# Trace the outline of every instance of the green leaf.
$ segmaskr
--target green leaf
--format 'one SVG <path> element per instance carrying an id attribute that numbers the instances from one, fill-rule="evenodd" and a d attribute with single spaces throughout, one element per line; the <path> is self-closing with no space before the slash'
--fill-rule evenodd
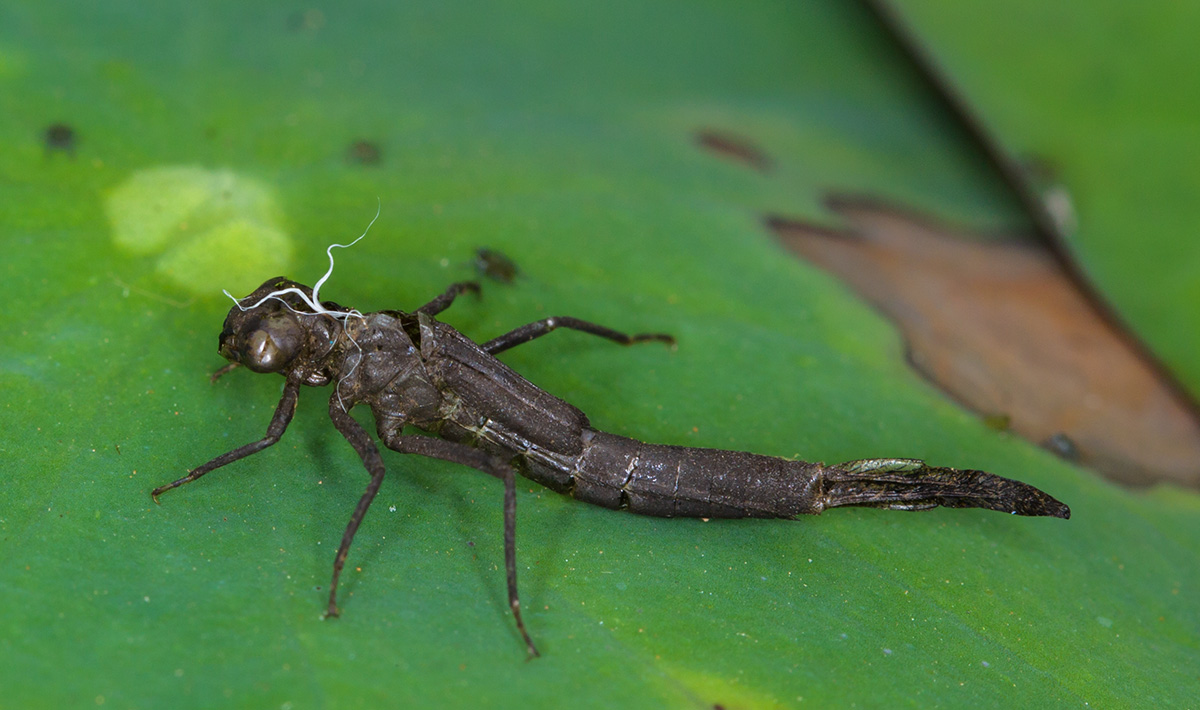
<path id="1" fill-rule="evenodd" d="M 1197 66 L 1200 56 L 1191 30 L 1200 22 L 1200 5 L 1177 2 L 1150 10 L 1127 3 L 1059 2 L 953 3 L 901 0 L 898 4 L 951 78 L 1013 155 L 1050 167 L 1050 178 L 1073 205 L 1079 226 L 1067 240 L 1078 261 L 1135 332 L 1150 344 L 1195 396 L 1200 390 L 1200 366 L 1193 354 L 1200 348 L 1200 323 L 1195 305 L 1200 298 L 1200 243 L 1190 237 L 1200 219 L 1200 203 L 1194 198 L 1200 186 L 1195 167 L 1200 150 L 1194 119 L 1200 109 L 1200 91 L 1193 83 L 1179 80 L 1181 68 Z"/>
<path id="2" fill-rule="evenodd" d="M 0 105 L 3 271 L 9 292 L 0 357 L 0 445 L 8 474 L 0 496 L 0 682 L 3 706 L 215 707 L 545 706 L 1056 705 L 1185 704 L 1196 695 L 1198 499 L 1175 490 L 1133 495 L 986 426 L 911 373 L 894 330 L 831 278 L 783 253 L 760 222 L 767 211 L 826 220 L 817 204 L 828 187 L 868 192 L 980 225 L 1020 222 L 1004 191 L 857 9 L 841 5 L 681 3 L 523 4 L 499 8 L 364 3 L 323 7 L 115 3 L 8 6 L 0 10 Z M 483 299 L 455 303 L 445 320 L 480 341 L 549 314 L 570 314 L 627 331 L 671 331 L 680 348 L 619 348 L 580 334 L 557 333 L 504 356 L 522 374 L 589 413 L 595 426 L 652 441 L 733 448 L 818 461 L 904 455 L 1021 478 L 1071 504 L 1070 522 L 948 510 L 916 514 L 848 509 L 794 522 L 661 520 L 602 510 L 525 483 L 519 492 L 518 561 L 525 618 L 544 656 L 528 664 L 505 602 L 500 484 L 465 468 L 385 453 L 390 475 L 356 539 L 343 580 L 341 619 L 321 620 L 333 553 L 367 479 L 354 453 L 328 424 L 324 390 L 302 392 L 300 410 L 281 444 L 152 502 L 148 491 L 218 454 L 263 435 L 282 381 L 238 370 L 210 386 L 227 287 L 239 296 L 278 267 L 311 284 L 326 269 L 325 246 L 361 234 L 379 200 L 383 213 L 365 241 L 342 252 L 323 295 L 364 310 L 415 307 L 467 276 L 474 248 L 487 245 L 512 257 L 525 273 L 512 287 L 486 282 Z M 773 160 L 765 174 L 697 147 L 695 134 L 705 129 L 743 135 Z M 161 220 L 139 215 L 145 240 L 121 239 L 122 216 L 158 204 Z M 73 150 L 44 134 L 56 122 L 74 129 Z"/>

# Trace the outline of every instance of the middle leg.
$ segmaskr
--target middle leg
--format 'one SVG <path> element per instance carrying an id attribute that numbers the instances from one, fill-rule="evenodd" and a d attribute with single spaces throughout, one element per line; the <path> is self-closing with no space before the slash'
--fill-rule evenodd
<path id="1" fill-rule="evenodd" d="M 419 308 L 415 312 L 430 315 L 436 315 L 445 310 L 453 303 L 458 296 L 467 291 L 473 292 L 478 296 L 480 292 L 480 288 L 477 282 L 457 282 L 450 285 L 445 292 Z"/>
<path id="2" fill-rule="evenodd" d="M 339 578 L 345 563 L 351 543 L 374 498 L 378 492 L 385 474 L 385 469 L 379 451 L 365 430 L 346 412 L 337 396 L 330 397 L 329 414 L 336 428 L 347 440 L 359 455 L 371 478 L 367 488 L 356 507 L 345 531 L 335 559 L 326 616 L 337 617 L 336 595 Z"/>

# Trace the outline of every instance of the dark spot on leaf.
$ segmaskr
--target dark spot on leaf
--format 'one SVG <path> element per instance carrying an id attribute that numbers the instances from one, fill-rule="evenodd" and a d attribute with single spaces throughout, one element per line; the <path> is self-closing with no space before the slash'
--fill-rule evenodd
<path id="1" fill-rule="evenodd" d="M 1054 161 L 1044 156 L 1028 155 L 1018 160 L 1017 165 L 1022 172 L 1025 178 L 1035 185 L 1043 185 L 1049 183 L 1056 183 L 1060 181 L 1059 176 L 1061 172 Z"/>
<path id="2" fill-rule="evenodd" d="M 520 273 L 516 263 L 500 252 L 486 248 L 477 248 L 474 263 L 478 272 L 482 275 L 502 283 L 511 284 Z"/>
<path id="3" fill-rule="evenodd" d="M 734 160 L 743 163 L 760 172 L 768 172 L 772 166 L 772 162 L 769 157 L 755 146 L 748 140 L 728 133 L 709 130 L 701 130 L 696 135 L 696 141 L 698 145 L 725 158 Z"/>
<path id="4" fill-rule="evenodd" d="M 784 246 L 839 277 L 898 325 L 905 337 L 912 366 L 954 398 L 984 416 L 1004 413 L 1013 432 L 1091 467 L 1114 480 L 1139 485 L 1165 480 L 1200 488 L 1200 424 L 1193 404 L 1141 354 L 1128 335 L 1112 324 L 1079 289 L 1048 250 L 1019 237 L 985 239 L 897 209 L 860 199 L 830 199 L 827 205 L 851 225 L 845 231 L 774 217 L 766 220 Z"/>
<path id="5" fill-rule="evenodd" d="M 353 164 L 372 166 L 379 164 L 382 158 L 381 148 L 376 143 L 365 140 L 360 140 L 353 143 L 347 150 L 346 157 L 347 161 Z"/>
<path id="6" fill-rule="evenodd" d="M 63 123 L 52 123 L 43 130 L 43 141 L 47 155 L 60 150 L 73 158 L 78 138 L 75 131 L 70 125 Z"/>
<path id="7" fill-rule="evenodd" d="M 1080 452 L 1070 437 L 1063 433 L 1059 432 L 1052 435 L 1043 442 L 1043 447 L 1055 454 L 1066 460 L 1073 461 L 1078 461 L 1080 457 Z"/>
<path id="8" fill-rule="evenodd" d="M 995 431 L 1007 431 L 1011 426 L 1011 417 L 1007 414 L 1000 413 L 984 415 L 983 420 L 984 424 Z"/>
<path id="9" fill-rule="evenodd" d="M 322 11 L 317 9 L 311 9 L 303 11 L 295 11 L 289 14 L 286 21 L 287 30 L 294 32 L 309 31 L 311 32 L 318 30 L 325 25 L 325 17 Z"/>

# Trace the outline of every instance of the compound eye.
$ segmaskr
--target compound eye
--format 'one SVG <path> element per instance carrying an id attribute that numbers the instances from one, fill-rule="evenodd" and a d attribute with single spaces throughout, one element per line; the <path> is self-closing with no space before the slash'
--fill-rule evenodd
<path id="1" fill-rule="evenodd" d="M 248 368 L 256 372 L 265 373 L 277 371 L 282 365 L 279 349 L 265 330 L 255 330 L 247 339 L 244 354 L 244 362 Z"/>
<path id="2" fill-rule="evenodd" d="M 301 341 L 298 325 L 293 319 L 285 315 L 277 317 L 269 317 L 263 321 L 262 327 L 251 332 L 245 339 L 242 354 L 242 361 L 252 371 L 263 373 L 277 372 L 287 365 L 298 353 Z"/>

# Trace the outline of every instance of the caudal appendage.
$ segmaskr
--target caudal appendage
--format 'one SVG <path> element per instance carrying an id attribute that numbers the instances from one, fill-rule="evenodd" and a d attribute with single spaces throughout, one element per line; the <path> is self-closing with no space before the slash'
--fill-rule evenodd
<path id="1" fill-rule="evenodd" d="M 1066 519 L 1070 517 L 1070 507 L 1032 485 L 977 470 L 963 470 L 929 466 L 919 459 L 867 459 L 826 467 L 823 473 L 825 501 L 824 507 L 865 506 L 905 510 L 922 510 L 940 506 L 961 508 L 975 507 L 1028 516 L 1050 516 Z"/>

